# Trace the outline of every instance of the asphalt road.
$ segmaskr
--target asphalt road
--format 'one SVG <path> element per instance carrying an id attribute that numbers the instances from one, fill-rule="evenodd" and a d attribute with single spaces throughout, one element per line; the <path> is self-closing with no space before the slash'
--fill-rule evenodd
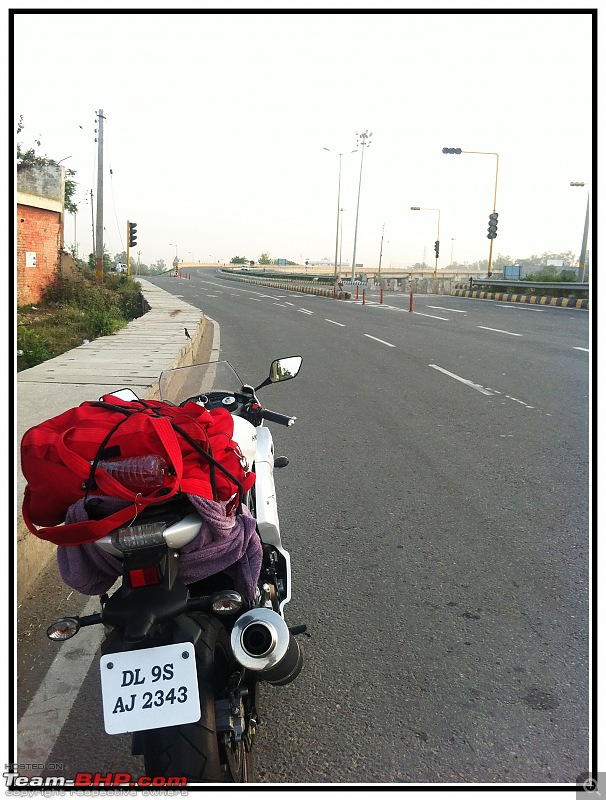
<path id="1" fill-rule="evenodd" d="M 260 400 L 271 409 L 298 416 L 294 428 L 272 426 L 277 455 L 289 455 L 290 465 L 276 474 L 283 541 L 293 560 L 293 598 L 286 610 L 288 624 L 306 623 L 311 636 L 303 639 L 305 666 L 296 682 L 283 688 L 264 687 L 255 759 L 260 783 L 574 783 L 588 768 L 588 756 L 589 332 L 587 312 L 437 296 L 415 296 L 414 313 L 408 313 L 408 297 L 386 293 L 383 307 L 370 292 L 364 305 L 226 281 L 208 271 L 191 272 L 191 280 L 153 277 L 152 282 L 182 296 L 221 325 L 221 357 L 230 361 L 246 382 L 261 383 L 274 357 L 301 354 L 304 366 L 297 380 L 262 390 Z M 95 659 L 49 758 L 68 774 L 76 769 L 142 772 L 142 759 L 130 757 L 128 736 L 107 737 L 103 730 Z M 46 622 L 74 606 L 57 589 L 53 567 L 46 572 L 49 595 L 31 608 L 31 647 L 21 649 L 19 673 L 21 712 L 57 649 L 38 642 Z"/>

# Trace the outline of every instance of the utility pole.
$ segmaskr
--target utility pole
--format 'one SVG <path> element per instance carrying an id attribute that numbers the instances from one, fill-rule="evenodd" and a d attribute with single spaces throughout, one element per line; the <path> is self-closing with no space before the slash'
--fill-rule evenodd
<path id="1" fill-rule="evenodd" d="M 92 188 L 90 192 L 91 198 L 91 212 L 92 230 L 93 252 L 96 255 L 95 242 L 95 226 L 94 215 L 93 196 L 93 192 Z"/>
<path id="2" fill-rule="evenodd" d="M 382 233 L 381 242 L 380 253 L 378 269 L 379 277 L 380 275 L 381 270 L 382 252 L 384 234 L 384 229 L 385 225 L 383 222 Z"/>
<path id="3" fill-rule="evenodd" d="M 97 283 L 103 283 L 103 253 L 104 249 L 103 234 L 103 126 L 104 118 L 102 108 L 98 113 L 98 159 L 97 182 L 97 210 L 96 229 L 97 233 L 96 238 L 95 278 Z"/>

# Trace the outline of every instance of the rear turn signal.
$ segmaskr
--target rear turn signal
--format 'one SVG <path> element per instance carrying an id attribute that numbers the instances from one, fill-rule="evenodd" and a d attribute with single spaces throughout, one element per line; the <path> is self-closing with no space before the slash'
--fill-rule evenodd
<path id="1" fill-rule="evenodd" d="M 71 638 L 80 630 L 80 624 L 78 620 L 74 618 L 62 618 L 52 624 L 47 630 L 47 637 L 52 640 L 57 641 L 63 641 Z"/>
<path id="2" fill-rule="evenodd" d="M 212 608 L 215 613 L 220 614 L 231 614 L 237 612 L 241 608 L 243 601 L 241 595 L 237 592 L 229 590 L 226 590 L 216 595 L 212 603 Z"/>

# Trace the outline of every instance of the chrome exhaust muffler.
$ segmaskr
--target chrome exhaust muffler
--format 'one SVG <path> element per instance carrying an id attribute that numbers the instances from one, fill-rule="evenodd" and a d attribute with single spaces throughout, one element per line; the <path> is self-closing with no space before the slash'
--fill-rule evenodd
<path id="1" fill-rule="evenodd" d="M 231 632 L 231 645 L 237 661 L 243 666 L 258 674 L 259 679 L 274 685 L 286 685 L 296 678 L 302 667 L 302 654 L 298 644 L 282 617 L 273 610 L 264 608 L 255 608 L 238 618 Z"/>

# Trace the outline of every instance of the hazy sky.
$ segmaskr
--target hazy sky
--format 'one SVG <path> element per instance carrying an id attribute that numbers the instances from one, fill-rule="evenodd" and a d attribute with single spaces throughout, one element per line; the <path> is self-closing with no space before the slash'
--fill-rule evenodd
<path id="1" fill-rule="evenodd" d="M 229 260 L 236 254 L 256 261 L 264 250 L 274 258 L 335 260 L 339 158 L 341 152 L 342 259 L 351 263 L 361 158 L 356 132 L 374 133 L 364 153 L 355 262 L 377 267 L 384 225 L 382 266 L 402 266 L 425 260 L 432 265 L 438 218 L 437 211 L 410 211 L 411 205 L 440 210 L 441 266 L 488 258 L 487 222 L 493 206 L 497 158 L 492 155 L 443 155 L 443 146 L 499 153 L 497 200 L 499 226 L 493 254 L 522 258 L 545 252 L 580 251 L 588 188 L 570 188 L 570 181 L 592 181 L 592 22 L 590 14 L 547 10 L 542 13 L 394 11 L 384 13 L 347 9 L 333 13 L 294 11 L 175 13 L 25 12 L 14 17 L 14 115 L 26 124 L 20 139 L 26 147 L 39 137 L 42 152 L 77 170 L 79 214 L 66 216 L 65 241 L 69 247 L 76 239 L 81 257 L 92 251 L 91 189 L 97 194 L 95 110 L 104 109 L 104 239 L 112 256 L 126 247 L 126 219 L 137 222 L 140 259 L 149 264 L 159 259 Z"/>

